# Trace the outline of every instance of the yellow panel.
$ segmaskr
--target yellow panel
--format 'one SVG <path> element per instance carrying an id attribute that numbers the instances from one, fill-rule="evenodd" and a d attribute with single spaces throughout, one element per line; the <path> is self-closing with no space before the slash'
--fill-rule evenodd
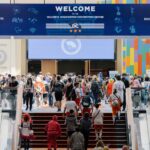
<path id="1" fill-rule="evenodd" d="M 137 74 L 138 74 L 138 63 L 136 61 L 134 64 L 134 73 Z"/>
<path id="2" fill-rule="evenodd" d="M 134 65 L 134 48 L 130 48 L 130 65 Z"/>
<path id="3" fill-rule="evenodd" d="M 126 0 L 123 0 L 123 4 L 126 4 Z"/>
<path id="4" fill-rule="evenodd" d="M 125 67 L 126 66 L 122 67 L 122 73 L 125 73 L 126 71 Z"/>
<path id="5" fill-rule="evenodd" d="M 123 47 L 122 50 L 125 51 L 126 51 L 126 47 Z"/>
<path id="6" fill-rule="evenodd" d="M 147 2 L 147 0 L 142 0 L 142 4 L 146 4 Z"/>
<path id="7" fill-rule="evenodd" d="M 146 70 L 149 70 L 150 69 L 150 65 L 147 65 L 146 68 Z"/>
<path id="8" fill-rule="evenodd" d="M 115 4 L 116 3 L 115 0 L 112 0 L 112 4 Z"/>

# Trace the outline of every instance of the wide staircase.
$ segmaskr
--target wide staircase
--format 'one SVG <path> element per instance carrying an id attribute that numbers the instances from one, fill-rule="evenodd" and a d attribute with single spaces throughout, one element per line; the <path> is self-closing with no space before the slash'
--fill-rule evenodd
<path id="1" fill-rule="evenodd" d="M 33 121 L 33 128 L 36 139 L 32 140 L 30 146 L 33 148 L 46 148 L 47 146 L 47 137 L 44 130 L 45 126 L 52 117 L 53 115 L 57 115 L 58 117 L 58 121 L 61 125 L 62 133 L 61 137 L 58 140 L 58 147 L 61 148 L 67 148 L 66 127 L 64 124 L 64 118 L 62 113 L 32 113 L 30 114 Z M 127 139 L 126 120 L 126 114 L 124 113 L 121 114 L 121 117 L 119 121 L 118 119 L 115 125 L 113 125 L 112 118 L 112 114 L 110 113 L 104 113 L 104 123 L 102 139 L 105 145 L 109 145 L 110 148 L 120 148 L 123 146 L 121 145 L 127 144 Z M 94 129 L 92 128 L 90 133 L 89 144 L 89 148 L 94 148 L 96 144 L 95 137 Z M 77 118 L 79 119 L 82 117 L 80 116 Z"/>

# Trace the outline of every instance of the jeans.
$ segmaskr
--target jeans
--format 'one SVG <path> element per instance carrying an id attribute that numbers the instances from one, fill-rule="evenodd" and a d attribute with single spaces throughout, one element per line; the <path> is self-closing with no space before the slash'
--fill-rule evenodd
<path id="1" fill-rule="evenodd" d="M 100 102 L 99 98 L 99 94 L 97 93 L 93 93 L 94 100 L 94 104 L 96 104 Z"/>
<path id="2" fill-rule="evenodd" d="M 149 94 L 147 90 L 143 89 L 142 92 L 142 101 L 146 106 L 147 104 L 147 102 L 149 98 Z"/>
<path id="3" fill-rule="evenodd" d="M 53 97 L 51 92 L 48 93 L 49 106 L 52 106 L 53 104 Z"/>
<path id="4" fill-rule="evenodd" d="M 26 96 L 26 109 L 27 111 L 29 104 L 30 106 L 30 110 L 32 110 L 33 97 L 33 93 L 29 92 L 28 92 Z"/>

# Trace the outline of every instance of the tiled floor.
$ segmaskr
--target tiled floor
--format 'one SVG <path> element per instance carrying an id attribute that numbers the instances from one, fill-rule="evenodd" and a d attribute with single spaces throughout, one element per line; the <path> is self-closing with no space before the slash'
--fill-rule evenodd
<path id="1" fill-rule="evenodd" d="M 38 112 L 44 112 L 42 113 L 47 112 L 57 112 L 57 108 L 55 107 L 51 108 L 48 106 L 42 106 L 37 108 L 36 103 L 33 105 L 33 107 L 32 111 L 29 112 L 35 112 L 33 113 Z M 111 112 L 111 109 L 110 104 L 105 104 L 105 102 L 103 99 L 101 102 L 101 110 L 104 112 Z M 65 100 L 63 100 L 62 103 L 62 111 L 63 113 L 65 102 Z M 24 109 L 22 110 L 26 112 L 25 109 L 26 106 L 24 104 L 22 109 Z"/>

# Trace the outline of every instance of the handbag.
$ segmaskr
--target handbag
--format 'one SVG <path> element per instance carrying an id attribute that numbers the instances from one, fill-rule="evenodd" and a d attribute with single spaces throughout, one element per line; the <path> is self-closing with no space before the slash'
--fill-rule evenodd
<path id="1" fill-rule="evenodd" d="M 121 101 L 121 99 L 115 94 L 114 94 L 118 100 L 119 103 L 120 101 L 120 106 L 124 105 L 123 104 Z"/>
<path id="2" fill-rule="evenodd" d="M 32 130 L 30 130 L 29 135 L 32 136 L 34 135 L 34 131 Z"/>

